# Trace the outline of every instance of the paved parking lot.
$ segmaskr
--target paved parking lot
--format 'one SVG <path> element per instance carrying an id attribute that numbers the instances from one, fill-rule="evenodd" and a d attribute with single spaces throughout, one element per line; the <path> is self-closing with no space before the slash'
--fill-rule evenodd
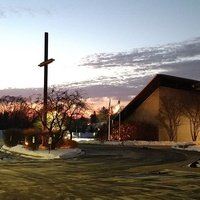
<path id="1" fill-rule="evenodd" d="M 80 147 L 85 151 L 85 155 L 74 159 L 64 160 L 54 160 L 46 161 L 26 159 L 17 157 L 10 159 L 3 159 L 0 163 L 0 182 L 1 186 L 0 191 L 0 199 L 18 200 L 25 199 L 51 199 L 59 200 L 102 199 L 168 199 L 170 195 L 170 199 L 196 199 L 200 198 L 199 192 L 200 188 L 199 184 L 197 184 L 200 179 L 200 169 L 194 169 L 187 167 L 187 164 L 199 158 L 200 154 L 196 152 L 187 152 L 170 149 L 160 149 L 136 148 L 120 146 L 94 145 L 81 144 Z"/>

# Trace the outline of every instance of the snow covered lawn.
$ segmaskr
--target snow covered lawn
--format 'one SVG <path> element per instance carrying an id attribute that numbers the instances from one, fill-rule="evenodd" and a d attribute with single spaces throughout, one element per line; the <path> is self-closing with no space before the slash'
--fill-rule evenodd
<path id="1" fill-rule="evenodd" d="M 26 149 L 23 145 L 19 145 L 12 147 L 7 147 L 4 144 L 0 150 L 4 152 L 9 153 L 19 154 L 20 156 L 32 158 L 37 159 L 60 159 L 58 158 L 66 159 L 76 157 L 82 154 L 83 153 L 81 149 L 77 148 L 69 149 L 70 148 L 51 150 L 49 153 L 49 150 L 36 150 L 34 151 Z M 164 147 L 173 148 L 181 150 L 195 151 L 199 151 L 200 153 L 200 146 L 198 143 L 190 142 L 181 142 L 175 143 L 177 142 L 161 141 L 132 141 L 122 141 L 124 142 L 118 141 L 105 141 L 102 143 L 98 141 L 92 140 L 84 140 L 78 142 L 95 144 L 116 145 L 133 146 L 158 147 Z M 196 167 L 200 167 L 200 160 L 196 161 L 195 160 L 196 166 Z"/>
<path id="2" fill-rule="evenodd" d="M 56 159 L 63 158 L 67 159 L 68 158 L 72 158 L 77 156 L 81 154 L 82 153 L 81 149 L 77 148 L 69 149 L 70 148 L 61 149 L 51 150 L 49 153 L 49 150 L 36 150 L 34 151 L 26 149 L 23 145 L 19 145 L 12 147 L 8 147 L 5 145 L 4 144 L 1 148 L 1 151 L 8 153 L 12 153 L 19 154 L 24 157 L 26 157 L 38 159 Z"/>

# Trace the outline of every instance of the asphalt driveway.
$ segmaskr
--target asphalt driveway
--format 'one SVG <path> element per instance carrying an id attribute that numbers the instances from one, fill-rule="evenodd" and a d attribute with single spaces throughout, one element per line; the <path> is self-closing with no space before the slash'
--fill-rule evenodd
<path id="1" fill-rule="evenodd" d="M 77 158 L 65 160 L 37 160 L 21 158 L 3 159 L 0 163 L 0 185 L 0 199 L 9 200 L 37 199 L 72 200 L 86 200 L 91 199 L 95 200 L 126 199 L 189 199 L 200 199 L 200 187 L 198 183 L 200 179 L 200 169 L 194 169 L 187 166 L 189 163 L 199 159 L 200 155 L 198 152 L 192 152 L 180 151 L 168 148 L 144 148 L 120 146 L 98 145 L 80 144 L 79 147 L 85 151 L 85 154 Z"/>

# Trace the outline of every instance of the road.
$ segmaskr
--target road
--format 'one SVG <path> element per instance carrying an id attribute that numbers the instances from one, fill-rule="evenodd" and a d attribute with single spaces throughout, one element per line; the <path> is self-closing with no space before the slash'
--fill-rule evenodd
<path id="1" fill-rule="evenodd" d="M 123 199 L 175 199 L 200 199 L 200 187 L 198 183 L 200 179 L 200 169 L 188 168 L 188 164 L 200 158 L 200 154 L 197 152 L 180 151 L 167 148 L 142 148 L 117 146 L 80 144 L 80 147 L 86 154 L 74 159 L 64 160 L 56 160 L 46 161 L 26 159 L 17 157 L 12 158 L 2 159 L 0 163 L 0 186 L 0 199 L 9 200 L 37 199 L 74 200 L 85 200 L 92 199 L 96 200 Z"/>

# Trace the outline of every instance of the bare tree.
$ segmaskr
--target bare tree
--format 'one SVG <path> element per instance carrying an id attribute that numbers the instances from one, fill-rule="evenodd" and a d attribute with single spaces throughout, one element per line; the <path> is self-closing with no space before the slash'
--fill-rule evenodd
<path id="1" fill-rule="evenodd" d="M 0 121 L 2 122 L 2 120 L 5 122 L 1 123 L 1 129 L 3 125 L 3 128 L 25 128 L 30 127 L 33 119 L 33 115 L 31 115 L 29 111 L 30 111 L 28 101 L 27 99 L 20 96 L 14 97 L 16 96 L 12 96 L 6 95 L 8 96 L 2 96 L 0 99 L 0 111 L 1 117 Z"/>
<path id="2" fill-rule="evenodd" d="M 190 94 L 192 93 L 185 95 L 182 102 L 183 102 L 183 107 L 184 115 L 189 119 L 190 123 L 190 130 L 191 136 L 193 141 L 196 141 L 200 130 L 200 97 L 194 94 Z"/>
<path id="3" fill-rule="evenodd" d="M 27 108 L 27 100 L 24 98 L 20 96 L 13 96 L 5 95 L 7 96 L 2 96 L 0 99 L 0 111 L 3 112 L 8 112 L 12 111 L 23 110 Z"/>
<path id="4" fill-rule="evenodd" d="M 49 90 L 47 102 L 47 123 L 44 123 L 43 114 L 44 114 L 43 105 L 43 98 L 39 95 L 34 102 L 34 106 L 35 105 L 33 109 L 37 112 L 40 120 L 46 130 L 51 134 L 55 131 L 59 133 L 59 137 L 58 140 L 62 138 L 65 132 L 65 131 L 70 130 L 71 122 L 75 119 L 79 118 L 84 115 L 84 111 L 87 109 L 87 105 L 85 99 L 84 99 L 82 94 L 78 91 L 71 92 L 71 93 L 67 90 L 59 90 L 55 88 L 53 88 Z M 70 131 L 71 137 L 72 139 L 72 134 Z"/>
<path id="5" fill-rule="evenodd" d="M 182 105 L 180 101 L 180 97 L 177 95 L 168 93 L 166 96 L 161 97 L 160 101 L 160 105 L 159 114 L 158 118 L 160 122 L 167 131 L 168 137 L 169 135 L 169 140 L 172 141 L 177 139 L 177 132 L 178 126 L 180 126 L 182 111 Z"/>

